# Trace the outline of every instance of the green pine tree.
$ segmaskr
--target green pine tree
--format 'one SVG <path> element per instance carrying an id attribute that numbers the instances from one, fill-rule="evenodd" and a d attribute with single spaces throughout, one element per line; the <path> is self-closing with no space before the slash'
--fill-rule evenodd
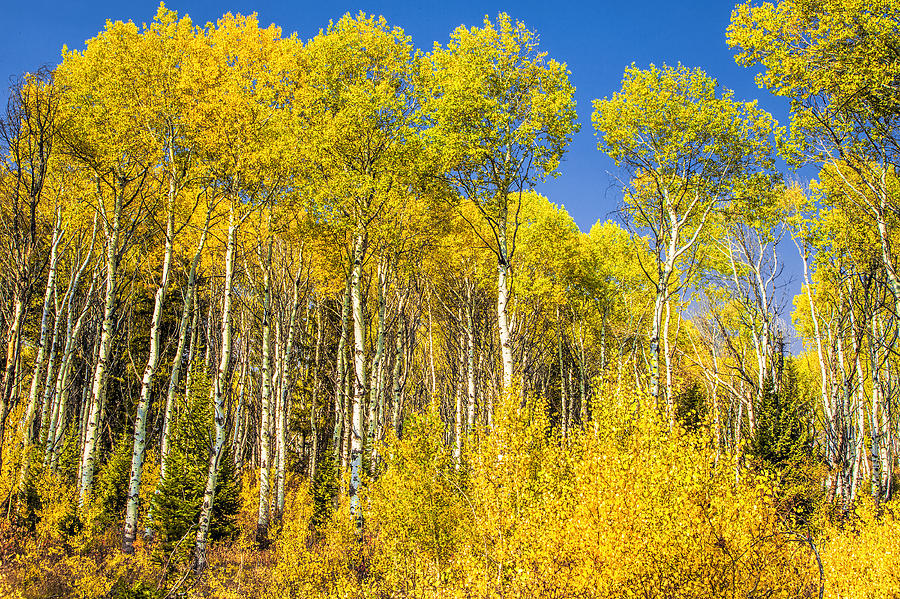
<path id="1" fill-rule="evenodd" d="M 191 546 L 191 536 L 196 529 L 207 478 L 210 435 L 213 419 L 212 408 L 209 401 L 209 380 L 201 373 L 193 373 L 194 385 L 186 403 L 175 417 L 166 474 L 153 498 L 154 523 L 160 543 L 159 548 L 166 554 L 173 552 L 186 557 Z M 210 531 L 210 540 L 233 538 L 237 532 L 235 517 L 240 507 L 239 482 L 230 451 L 230 445 L 226 443 L 219 465 Z"/>
<path id="2" fill-rule="evenodd" d="M 124 516 L 124 512 L 127 500 L 133 447 L 132 436 L 124 432 L 115 444 L 105 464 L 98 474 L 95 486 L 95 496 L 101 507 L 100 517 L 102 525 L 108 525 L 120 521 Z"/>
<path id="3" fill-rule="evenodd" d="M 808 427 L 809 417 L 809 408 L 800 385 L 796 366 L 793 359 L 789 357 L 785 359 L 779 388 L 771 378 L 765 382 L 761 402 L 757 409 L 756 431 L 750 441 L 748 453 L 753 459 L 768 470 L 781 471 L 805 459 L 812 449 L 812 438 Z"/>
<path id="4" fill-rule="evenodd" d="M 696 432 L 703 424 L 705 420 L 707 411 L 707 403 L 706 394 L 702 384 L 697 381 L 692 381 L 686 388 L 677 395 L 675 399 L 676 417 L 679 423 L 689 432 Z"/>
<path id="5" fill-rule="evenodd" d="M 793 357 L 785 357 L 778 386 L 772 379 L 766 381 L 760 403 L 757 407 L 756 428 L 748 446 L 747 454 L 757 470 L 767 472 L 773 476 L 778 486 L 778 498 L 784 512 L 795 521 L 804 521 L 813 509 L 817 500 L 818 487 L 814 473 L 813 439 L 809 424 L 811 420 L 811 411 L 808 393 L 806 393 Z"/>

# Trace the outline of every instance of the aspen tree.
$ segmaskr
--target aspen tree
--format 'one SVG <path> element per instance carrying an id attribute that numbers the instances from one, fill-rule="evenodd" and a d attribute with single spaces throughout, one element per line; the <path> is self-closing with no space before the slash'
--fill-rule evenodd
<path id="1" fill-rule="evenodd" d="M 761 185 L 775 178 L 773 150 L 776 127 L 771 116 L 757 107 L 755 102 L 743 103 L 733 100 L 731 91 L 719 90 L 717 82 L 701 70 L 682 66 L 642 69 L 632 66 L 625 70 L 621 91 L 606 99 L 594 101 L 593 125 L 600 137 L 598 148 L 607 152 L 632 177 L 626 189 L 626 211 L 633 223 L 649 232 L 655 264 L 644 268 L 657 291 L 650 334 L 650 396 L 656 404 L 660 399 L 660 360 L 669 371 L 671 354 L 666 350 L 669 336 L 664 337 L 671 300 L 681 288 L 678 269 L 691 270 L 699 239 L 705 232 L 711 214 L 738 200 L 751 182 Z M 663 398 L 670 425 L 674 426 L 674 399 L 669 389 Z"/>
<path id="2" fill-rule="evenodd" d="M 308 469 L 308 477 L 311 483 L 315 480 L 317 471 L 318 449 L 318 404 L 319 380 L 318 382 L 323 336 L 323 319 L 322 298 L 314 296 L 316 316 L 314 326 L 312 320 L 308 323 L 310 327 L 315 327 L 315 344 L 313 366 L 311 370 L 312 386 L 309 414 L 312 442 L 309 456 Z M 336 421 L 333 426 L 337 427 L 338 423 Z"/>
<path id="3" fill-rule="evenodd" d="M 567 66 L 549 58 L 539 48 L 538 34 L 501 12 L 494 24 L 486 17 L 483 27 L 457 28 L 446 48 L 437 45 L 428 58 L 431 68 L 423 84 L 422 110 L 426 123 L 426 138 L 440 157 L 445 180 L 461 198 L 474 204 L 491 231 L 487 245 L 497 257 L 497 317 L 502 369 L 502 391 L 509 391 L 513 380 L 513 353 L 508 311 L 511 269 L 515 248 L 521 194 L 549 175 L 556 176 L 559 163 L 578 126 L 575 113 L 574 89 L 569 82 Z"/>
<path id="4" fill-rule="evenodd" d="M 199 572 L 206 567 L 206 544 L 212 513 L 218 471 L 223 447 L 225 442 L 226 394 L 227 375 L 230 364 L 232 349 L 232 334 L 231 313 L 233 297 L 235 239 L 240 220 L 237 214 L 236 199 L 231 197 L 229 209 L 229 218 L 225 250 L 220 362 L 214 374 L 211 395 L 214 413 L 214 436 L 209 448 L 207 480 L 202 501 L 194 548 L 194 569 Z"/>
<path id="5" fill-rule="evenodd" d="M 898 207 L 889 179 L 900 163 L 897 156 L 898 96 L 896 86 L 890 84 L 900 73 L 894 45 L 900 14 L 900 8 L 890 0 L 829 0 L 818 2 L 785 1 L 754 6 L 749 2 L 740 5 L 733 11 L 728 33 L 728 45 L 737 49 L 736 62 L 746 67 L 759 66 L 765 70 L 757 76 L 757 84 L 791 100 L 791 136 L 784 152 L 792 164 L 828 164 L 845 183 L 846 200 L 861 207 L 877 230 L 881 256 L 896 303 L 900 308 L 900 279 L 894 257 L 890 250 L 893 228 L 890 216 Z"/>
<path id="6" fill-rule="evenodd" d="M 199 571 L 206 567 L 206 548 L 212 515 L 219 466 L 226 440 L 227 399 L 231 391 L 230 368 L 233 345 L 232 308 L 234 300 L 234 272 L 238 231 L 257 206 L 270 202 L 279 191 L 281 147 L 278 142 L 283 122 L 282 104 L 290 83 L 291 65 L 289 58 L 295 47 L 294 38 L 282 39 L 278 27 L 260 28 L 255 15 L 245 16 L 228 14 L 196 37 L 196 46 L 188 66 L 189 78 L 200 91 L 194 100 L 189 112 L 191 130 L 202 155 L 203 166 L 216 192 L 228 203 L 228 220 L 224 252 L 224 274 L 218 366 L 212 376 L 210 399 L 214 414 L 214 429 L 209 449 L 207 476 L 194 545 L 194 570 Z"/>
<path id="7" fill-rule="evenodd" d="M 264 549 L 268 544 L 270 473 L 270 419 L 272 415 L 272 382 L 271 377 L 272 361 L 271 357 L 272 305 L 272 296 L 271 265 L 274 240 L 271 236 L 271 205 L 266 212 L 268 218 L 266 233 L 269 237 L 266 244 L 266 256 L 260 255 L 260 264 L 263 271 L 263 287 L 262 326 L 260 379 L 260 403 L 261 407 L 260 426 L 260 463 L 259 486 L 259 503 L 256 533 L 256 542 Z"/>
<path id="8" fill-rule="evenodd" d="M 288 329 L 278 362 L 278 386 L 279 408 L 277 412 L 276 441 L 278 446 L 276 469 L 276 491 L 275 514 L 279 519 L 283 513 L 285 505 L 285 488 L 289 416 L 291 412 L 291 404 L 292 392 L 296 379 L 300 376 L 292 366 L 295 347 L 298 335 L 302 330 L 299 322 L 301 305 L 306 299 L 307 305 L 306 321 L 310 321 L 308 300 L 306 293 L 306 284 L 301 292 L 301 281 L 305 267 L 303 247 L 302 244 L 298 252 L 296 270 L 291 278 L 290 307 L 288 314 Z M 309 368 L 309 354 L 304 357 L 305 368 Z M 311 430 L 315 430 L 314 423 L 311 423 Z"/>
<path id="9" fill-rule="evenodd" d="M 363 407 L 370 385 L 365 349 L 366 324 L 362 293 L 363 271 L 376 221 L 389 214 L 410 183 L 406 165 L 415 163 L 417 155 L 411 120 L 414 108 L 411 86 L 413 50 L 411 40 L 398 28 L 390 29 L 384 19 L 360 14 L 355 17 L 348 14 L 305 45 L 305 59 L 309 64 L 310 105 L 316 108 L 307 142 L 310 147 L 310 161 L 318 166 L 322 183 L 316 194 L 318 207 L 326 206 L 339 217 L 338 224 L 348 239 L 350 262 L 348 289 L 352 326 L 351 363 L 353 367 L 351 405 L 345 427 L 350 472 L 349 493 L 352 513 L 361 526 L 358 493 L 361 482 L 364 432 Z"/>

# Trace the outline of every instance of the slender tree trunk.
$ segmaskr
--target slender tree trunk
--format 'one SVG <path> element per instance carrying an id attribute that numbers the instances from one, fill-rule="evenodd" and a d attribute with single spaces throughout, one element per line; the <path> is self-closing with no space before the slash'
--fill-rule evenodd
<path id="1" fill-rule="evenodd" d="M 276 521 L 280 519 L 284 503 L 285 460 L 285 418 L 289 410 L 288 395 L 284 391 L 284 373 L 282 368 L 284 364 L 284 354 L 288 352 L 283 344 L 282 322 L 279 317 L 275 322 L 275 366 L 272 376 L 272 389 L 274 405 L 275 473 L 274 507 L 273 514 Z"/>
<path id="2" fill-rule="evenodd" d="M 506 248 L 505 217 L 502 227 L 504 232 L 501 236 L 501 244 L 500 257 L 498 263 L 498 293 L 497 308 L 499 339 L 501 348 L 501 358 L 503 370 L 502 387 L 502 392 L 508 392 L 512 385 L 513 373 L 513 359 L 507 310 L 509 297 L 508 283 L 509 265 Z"/>
<path id="3" fill-rule="evenodd" d="M 431 298 L 431 291 L 429 291 L 428 300 L 428 341 L 430 384 L 431 397 L 434 398 L 436 395 L 436 375 L 434 357 L 433 321 Z"/>
<path id="4" fill-rule="evenodd" d="M 455 393 L 455 434 L 454 459 L 457 469 L 460 467 L 463 444 L 463 439 L 465 432 L 463 427 L 464 419 L 463 397 L 466 378 L 466 343 L 465 330 L 463 326 L 464 320 L 463 307 L 459 313 L 458 358 L 458 370 Z"/>
<path id="5" fill-rule="evenodd" d="M 161 326 L 163 309 L 171 266 L 174 231 L 174 215 L 176 188 L 174 174 L 169 181 L 166 229 L 165 234 L 164 257 L 160 282 L 156 292 L 150 332 L 150 348 L 147 362 L 142 380 L 141 390 L 135 419 L 134 444 L 122 544 L 123 553 L 130 554 L 134 552 L 133 545 L 137 532 L 138 505 L 146 442 L 146 425 L 153 383 L 160 357 Z M 169 160 L 173 159 L 171 148 Z"/>
<path id="6" fill-rule="evenodd" d="M 345 381 L 347 368 L 346 359 L 346 350 L 349 328 L 350 302 L 350 277 L 348 276 L 345 286 L 342 303 L 340 336 L 338 341 L 336 378 L 335 385 L 335 426 L 333 436 L 333 443 L 336 463 L 341 461 L 344 454 L 342 450 L 342 444 L 344 437 L 344 430 L 348 425 L 343 416 L 344 412 L 346 386 Z M 341 467 L 347 467 L 343 463 Z"/>
<path id="7" fill-rule="evenodd" d="M 855 333 L 851 333 L 852 348 L 855 364 L 855 371 L 857 382 L 857 388 L 853 398 L 853 407 L 850 412 L 857 414 L 857 427 L 853 435 L 852 451 L 853 455 L 851 486 L 851 503 L 856 496 L 861 476 L 861 468 L 865 452 L 863 435 L 865 430 L 865 414 L 866 402 L 864 386 L 865 382 L 860 355 L 862 351 L 858 344 Z M 874 428 L 870 432 L 873 436 L 878 434 Z M 855 321 L 855 317 L 851 315 L 851 320 Z M 856 331 L 855 322 L 852 329 Z"/>
<path id="8" fill-rule="evenodd" d="M 197 283 L 197 272 L 204 247 L 208 236 L 209 226 L 212 211 L 208 207 L 205 223 L 189 269 L 187 285 L 182 316 L 179 327 L 179 339 L 168 384 L 161 437 L 160 456 L 160 482 L 165 479 L 167 472 L 172 419 L 177 388 L 180 379 L 181 369 L 186 365 L 186 370 L 190 370 L 193 351 L 193 344 L 188 341 L 196 338 L 196 332 L 199 327 L 199 310 L 196 305 Z M 152 535 L 152 511 L 148 515 L 148 520 L 145 533 L 148 537 Z M 185 356 L 186 345 L 188 355 Z M 159 486 L 155 492 L 159 493 Z"/>
<path id="9" fill-rule="evenodd" d="M 808 258 L 807 252 L 798 245 L 803 265 L 804 281 L 807 302 L 810 310 L 810 318 L 812 322 L 820 371 L 820 391 L 823 408 L 828 422 L 833 421 L 833 415 L 830 406 L 828 387 L 828 372 L 825 362 L 825 355 L 822 342 L 823 338 L 818 315 L 812 293 L 812 287 L 809 275 Z M 830 434 L 826 431 L 826 461 L 831 461 L 830 455 L 831 449 Z"/>
<path id="10" fill-rule="evenodd" d="M 298 328 L 297 321 L 301 300 L 299 286 L 303 268 L 303 256 L 301 252 L 297 270 L 294 276 L 292 291 L 292 302 L 288 322 L 288 333 L 280 357 L 278 370 L 279 406 L 276 436 L 278 450 L 277 457 L 276 484 L 276 503 L 275 510 L 276 516 L 279 520 L 284 511 L 287 439 L 286 435 L 291 405 L 292 391 L 296 375 L 292 374 L 291 364 L 294 346 Z M 279 320 L 277 335 L 280 339 L 281 324 Z M 304 362 L 308 367 L 309 358 L 307 353 Z M 309 319 L 307 306 L 307 320 Z"/>
<path id="11" fill-rule="evenodd" d="M 350 468 L 352 427 L 352 408 L 353 396 L 355 385 L 355 379 L 352 356 L 352 344 L 348 342 L 348 356 L 346 360 L 347 366 L 345 370 L 342 411 L 343 433 L 342 445 L 341 466 L 342 471 L 349 471 Z M 342 488 L 341 493 L 345 494 L 347 489 Z M 348 340 L 351 333 L 348 330 Z"/>
<path id="12" fill-rule="evenodd" d="M 556 308 L 557 332 L 557 353 L 559 369 L 560 383 L 560 405 L 561 425 L 563 437 L 567 437 L 568 431 L 567 425 L 569 408 L 565 382 L 565 374 L 563 352 L 563 339 L 564 333 L 560 316 L 559 305 Z"/>
<path id="13" fill-rule="evenodd" d="M 466 325 L 467 347 L 466 351 L 467 357 L 466 365 L 467 385 L 467 429 L 470 435 L 474 430 L 475 421 L 476 401 L 475 362 L 475 341 L 474 318 L 474 303 L 471 296 L 471 288 L 469 292 L 468 304 L 466 308 Z"/>
<path id="14" fill-rule="evenodd" d="M 310 451 L 308 472 L 310 483 L 315 481 L 318 455 L 318 434 L 317 403 L 319 387 L 319 378 L 320 360 L 323 335 L 322 308 L 321 300 L 316 299 L 316 343 L 314 353 L 314 364 L 311 372 L 312 380 L 312 390 L 310 408 L 310 425 L 312 440 Z"/>
<path id="15" fill-rule="evenodd" d="M 663 314 L 665 306 L 665 293 L 662 282 L 664 276 L 662 266 L 659 270 L 659 278 L 660 280 L 654 305 L 654 309 L 649 342 L 650 366 L 650 395 L 654 409 L 660 410 L 659 399 L 660 392 L 659 383 L 660 347 L 660 338 L 662 326 Z"/>
<path id="16" fill-rule="evenodd" d="M 363 311 L 361 289 L 362 266 L 366 249 L 366 235 L 363 229 L 357 232 L 353 253 L 354 259 L 351 275 L 351 297 L 353 318 L 355 382 L 352 400 L 350 462 L 350 478 L 349 491 L 351 515 L 357 523 L 357 530 L 361 531 L 362 519 L 358 496 L 362 463 L 362 406 L 367 390 L 367 381 L 365 351 L 365 334 L 366 326 Z"/>
<path id="17" fill-rule="evenodd" d="M 124 190 L 124 183 L 120 182 L 115 191 L 113 214 L 111 220 L 104 218 L 103 223 L 107 241 L 106 258 L 106 285 L 104 301 L 104 309 L 97 358 L 94 371 L 89 411 L 85 429 L 85 439 L 82 450 L 81 463 L 81 473 L 79 491 L 79 507 L 83 506 L 85 499 L 92 493 L 95 463 L 95 452 L 102 405 L 106 390 L 108 360 L 111 354 L 115 322 L 115 304 L 117 284 L 118 250 Z"/>
<path id="18" fill-rule="evenodd" d="M 221 335 L 221 352 L 220 361 L 213 382 L 211 393 L 214 410 L 214 439 L 209 451 L 209 465 L 194 548 L 194 570 L 198 572 L 206 567 L 206 545 L 213 508 L 217 475 L 225 439 L 225 413 L 226 385 L 232 350 L 232 335 L 231 318 L 235 239 L 238 223 L 235 211 L 236 198 L 231 198 L 226 246 Z"/>
<path id="19" fill-rule="evenodd" d="M 665 390 L 667 415 L 669 424 L 669 429 L 673 431 L 675 424 L 675 411 L 673 387 L 672 374 L 672 356 L 670 344 L 670 337 L 669 333 L 671 317 L 671 298 L 666 297 L 665 303 L 665 316 L 663 326 L 663 348 L 666 376 Z"/>
<path id="20" fill-rule="evenodd" d="M 377 311 L 377 325 L 375 354 L 372 363 L 368 421 L 367 422 L 367 444 L 370 454 L 369 473 L 374 475 L 378 457 L 376 441 L 377 433 L 382 425 L 383 409 L 383 395 L 382 388 L 385 336 L 386 287 L 387 282 L 386 266 L 383 261 L 378 266 Z"/>
<path id="21" fill-rule="evenodd" d="M 650 394 L 656 410 L 660 409 L 660 353 L 664 350 L 663 362 L 667 367 L 669 363 L 668 338 L 668 323 L 670 292 L 670 282 L 674 271 L 676 255 L 678 251 L 679 229 L 677 217 L 668 207 L 669 198 L 666 194 L 668 226 L 667 237 L 665 243 L 663 259 L 658 262 L 658 278 L 656 286 L 656 297 L 650 339 Z M 671 428 L 673 424 L 673 414 L 671 393 L 667 393 L 665 400 Z M 662 349 L 660 345 L 660 335 L 665 337 Z"/>
<path id="22" fill-rule="evenodd" d="M 93 335 L 90 336 L 94 341 L 91 353 L 92 360 L 86 365 L 85 381 L 82 387 L 82 397 L 79 405 L 81 406 L 79 422 L 79 440 L 78 447 L 83 448 L 87 436 L 88 424 L 92 403 L 90 399 L 92 395 L 92 386 L 87 379 L 88 370 L 95 367 L 99 355 L 102 325 L 102 318 L 96 322 L 92 323 L 92 329 Z M 79 482 L 81 477 L 81 466 L 79 463 L 79 472 L 78 476 Z"/>
<path id="23" fill-rule="evenodd" d="M 580 406 L 580 417 L 582 426 L 586 426 L 588 421 L 589 392 L 587 382 L 585 347 L 584 328 L 583 320 L 580 325 L 579 338 L 579 376 Z"/>
<path id="24" fill-rule="evenodd" d="M 251 400 L 248 399 L 248 395 L 253 395 L 251 390 L 248 394 L 247 383 L 249 368 L 251 338 L 246 323 L 246 310 L 242 309 L 240 313 L 240 331 L 246 334 L 241 335 L 241 343 L 239 347 L 239 373 L 236 415 L 234 419 L 234 424 L 232 436 L 233 452 L 236 470 L 240 471 L 243 469 L 251 420 Z M 251 464 L 254 461 L 251 448 Z"/>
<path id="25" fill-rule="evenodd" d="M 67 314 L 66 341 L 56 378 L 54 394 L 54 406 L 50 418 L 45 441 L 44 458 L 43 463 L 45 468 L 52 465 L 63 434 L 62 422 L 69 393 L 67 386 L 68 380 L 74 366 L 75 346 L 90 306 L 91 297 L 98 281 L 100 269 L 95 269 L 90 286 L 85 296 L 85 302 L 73 325 L 72 320 L 75 311 L 74 296 L 77 291 L 82 274 L 90 259 L 94 243 L 92 238 L 91 249 L 78 271 L 70 282 L 70 294 L 68 300 Z"/>
<path id="26" fill-rule="evenodd" d="M 194 313 L 190 335 L 190 339 L 185 371 L 185 379 L 183 396 L 183 400 L 186 406 L 192 393 L 194 371 L 196 367 L 197 346 L 200 341 L 200 320 L 201 304 L 197 296 L 195 287 L 193 295 Z M 205 324 L 205 328 L 211 327 L 212 323 L 208 320 Z M 214 303 L 210 296 L 210 304 Z"/>
<path id="27" fill-rule="evenodd" d="M 42 450 L 44 448 L 53 409 L 55 405 L 55 382 L 58 364 L 60 327 L 64 318 L 68 319 L 67 313 L 69 288 L 64 296 L 62 302 L 57 304 L 50 346 L 50 353 L 48 357 L 48 363 L 42 396 L 39 402 L 41 409 L 41 415 L 38 429 L 37 442 Z"/>
<path id="28" fill-rule="evenodd" d="M 214 302 L 210 301 L 209 303 L 205 331 L 205 345 L 203 373 L 208 376 L 214 375 L 211 371 L 213 356 L 213 316 Z"/>
<path id="29" fill-rule="evenodd" d="M 840 497 L 845 506 L 852 502 L 853 482 L 856 474 L 851 455 L 853 450 L 852 425 L 850 405 L 852 401 L 851 385 L 847 371 L 843 335 L 843 331 L 837 331 L 835 336 L 837 348 L 837 364 L 841 382 L 841 393 L 838 402 L 838 416 L 836 426 L 840 440 L 839 445 L 839 475 L 842 483 Z"/>
<path id="30" fill-rule="evenodd" d="M 2 470 L 6 422 L 7 416 L 18 395 L 16 391 L 18 384 L 16 374 L 20 358 L 21 339 L 22 327 L 25 317 L 26 305 L 24 288 L 20 289 L 18 284 L 12 312 L 11 324 L 7 333 L 6 360 L 0 398 L 0 470 Z"/>
<path id="31" fill-rule="evenodd" d="M 25 415 L 21 424 L 22 465 L 19 482 L 21 487 L 28 470 L 29 452 L 34 440 L 34 418 L 36 414 L 40 383 L 45 367 L 45 360 L 47 356 L 47 344 L 50 326 L 49 322 L 51 303 L 56 293 L 56 281 L 58 262 L 58 246 L 62 239 L 61 218 L 60 212 L 57 211 L 52 237 L 47 282 L 45 289 L 37 353 L 34 365 Z M 58 324 L 59 316 L 58 312 L 55 319 Z"/>
<path id="32" fill-rule="evenodd" d="M 404 358 L 404 349 L 403 336 L 405 321 L 404 309 L 405 298 L 402 294 L 398 306 L 397 327 L 395 339 L 394 356 L 393 383 L 392 414 L 392 430 L 398 438 L 400 435 L 400 430 L 402 414 L 404 381 L 402 373 Z"/>
<path id="33" fill-rule="evenodd" d="M 263 308 L 261 354 L 261 388 L 260 447 L 259 497 L 258 518 L 256 532 L 256 540 L 260 547 L 264 549 L 268 546 L 269 507 L 270 483 L 269 479 L 270 459 L 270 444 L 271 380 L 271 360 L 270 356 L 271 342 L 271 283 L 270 266 L 272 258 L 273 241 L 270 237 L 268 245 L 268 254 L 263 265 Z"/>

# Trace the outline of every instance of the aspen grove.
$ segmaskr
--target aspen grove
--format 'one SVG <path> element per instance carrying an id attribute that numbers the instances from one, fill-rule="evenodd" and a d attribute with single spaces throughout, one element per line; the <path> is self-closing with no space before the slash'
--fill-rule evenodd
<path id="1" fill-rule="evenodd" d="M 620 89 L 594 101 L 591 122 L 597 145 L 620 168 L 620 217 L 581 231 L 565 209 L 534 191 L 546 179 L 564 175 L 566 150 L 579 129 L 569 68 L 542 49 L 537 31 L 503 12 L 457 29 L 427 52 L 383 17 L 347 13 L 307 41 L 231 12 L 203 27 L 161 4 L 150 24 L 111 22 L 81 49 L 63 48 L 60 64 L 16 78 L 0 123 L 0 367 L 0 594 L 12 597 L 900 597 L 899 513 L 895 499 L 900 452 L 900 178 L 900 4 L 895 0 L 783 0 L 737 5 L 725 36 L 739 64 L 756 70 L 759 87 L 791 100 L 790 122 L 783 126 L 753 101 L 741 100 L 703 70 L 680 64 L 626 67 Z M 782 293 L 788 264 L 799 264 L 802 287 L 790 306 Z M 790 167 L 818 172 L 809 185 L 795 184 Z"/>

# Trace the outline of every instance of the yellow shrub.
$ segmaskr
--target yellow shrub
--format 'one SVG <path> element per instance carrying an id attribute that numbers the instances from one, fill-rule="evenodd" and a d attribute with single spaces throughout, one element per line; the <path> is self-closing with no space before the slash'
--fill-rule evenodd
<path id="1" fill-rule="evenodd" d="M 365 495 L 369 506 L 366 525 L 377 543 L 376 569 L 384 575 L 388 586 L 411 590 L 416 588 L 440 586 L 452 574 L 451 559 L 460 542 L 460 527 L 466 516 L 461 496 L 461 476 L 451 451 L 443 442 L 443 424 L 434 410 L 411 419 L 403 440 L 394 439 L 385 453 L 389 456 L 387 468 Z"/>
<path id="2" fill-rule="evenodd" d="M 843 529 L 832 526 L 826 528 L 827 537 L 821 548 L 821 556 L 826 582 L 826 597 L 834 599 L 888 599 L 900 597 L 900 549 L 897 544 L 900 537 L 900 506 L 894 501 L 883 507 L 883 512 L 879 517 L 872 503 L 864 499 L 857 505 Z"/>
<path id="3" fill-rule="evenodd" d="M 343 501 L 318 539 L 312 538 L 310 527 L 314 509 L 312 496 L 307 485 L 303 484 L 286 496 L 285 515 L 280 536 L 275 543 L 275 564 L 268 584 L 262 590 L 261 596 L 267 598 L 360 597 L 363 593 L 362 580 L 366 578 L 363 570 L 368 564 L 371 544 L 360 542 L 356 537 L 347 502 Z"/>

